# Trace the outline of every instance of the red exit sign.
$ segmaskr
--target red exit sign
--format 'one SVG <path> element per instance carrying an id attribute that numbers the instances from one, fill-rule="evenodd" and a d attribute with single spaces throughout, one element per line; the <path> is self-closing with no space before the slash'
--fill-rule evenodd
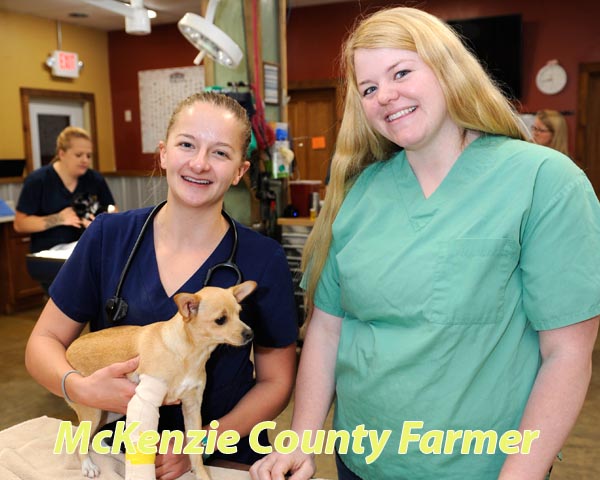
<path id="1" fill-rule="evenodd" d="M 77 53 L 55 50 L 52 55 L 54 60 L 52 66 L 52 74 L 56 76 L 62 77 L 77 78 L 79 75 L 79 62 Z"/>

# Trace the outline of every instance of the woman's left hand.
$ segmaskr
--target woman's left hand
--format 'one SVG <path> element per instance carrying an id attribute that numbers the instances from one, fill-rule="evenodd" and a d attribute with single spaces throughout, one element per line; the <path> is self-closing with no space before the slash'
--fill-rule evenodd
<path id="1" fill-rule="evenodd" d="M 81 226 L 86 230 L 95 218 L 95 216 L 91 214 L 88 214 L 87 216 L 81 219 Z"/>
<path id="2" fill-rule="evenodd" d="M 173 453 L 173 441 L 171 441 L 166 454 L 157 454 L 155 463 L 156 471 L 156 480 L 174 480 L 191 470 L 191 463 L 188 454 L 177 454 Z"/>

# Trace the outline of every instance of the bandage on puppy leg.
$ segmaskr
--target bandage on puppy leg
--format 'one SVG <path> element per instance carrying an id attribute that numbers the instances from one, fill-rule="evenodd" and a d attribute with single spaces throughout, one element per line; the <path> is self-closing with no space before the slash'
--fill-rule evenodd
<path id="1" fill-rule="evenodd" d="M 136 388 L 135 393 L 128 405 L 127 414 L 127 427 L 134 422 L 139 422 L 139 426 L 132 431 L 131 438 L 131 443 L 137 448 L 138 443 L 141 433 L 149 430 L 156 431 L 158 426 L 159 414 L 159 408 L 163 401 L 167 392 L 167 384 L 161 380 L 141 373 L 140 382 Z M 126 480 L 155 480 L 155 454 L 147 454 L 137 451 L 126 453 Z"/>

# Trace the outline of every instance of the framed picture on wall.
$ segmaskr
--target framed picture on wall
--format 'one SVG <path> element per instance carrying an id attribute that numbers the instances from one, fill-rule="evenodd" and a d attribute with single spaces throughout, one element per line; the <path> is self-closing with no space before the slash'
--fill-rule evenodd
<path id="1" fill-rule="evenodd" d="M 264 101 L 266 104 L 277 105 L 279 104 L 279 65 L 267 62 L 263 62 L 264 74 Z"/>

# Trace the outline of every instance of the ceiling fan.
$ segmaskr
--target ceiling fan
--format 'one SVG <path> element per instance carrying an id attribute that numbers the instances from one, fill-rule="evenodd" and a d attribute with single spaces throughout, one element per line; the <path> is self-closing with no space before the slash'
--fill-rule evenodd
<path id="1" fill-rule="evenodd" d="M 125 16 L 125 30 L 127 34 L 142 35 L 151 33 L 150 19 L 156 16 L 156 12 L 144 8 L 143 0 L 130 0 L 130 4 L 124 3 L 118 0 L 83 0 L 85 3 Z"/>

